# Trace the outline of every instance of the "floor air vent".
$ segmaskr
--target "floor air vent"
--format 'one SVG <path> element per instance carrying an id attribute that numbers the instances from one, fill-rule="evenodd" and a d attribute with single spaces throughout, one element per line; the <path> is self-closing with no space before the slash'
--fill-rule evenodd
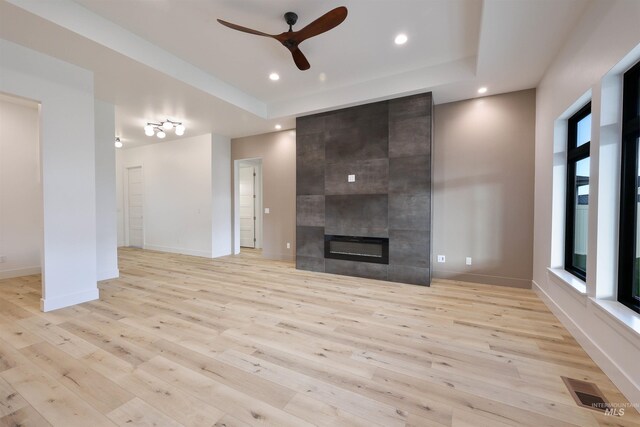
<path id="1" fill-rule="evenodd" d="M 604 411 L 609 408 L 609 404 L 605 399 L 602 393 L 599 389 L 596 384 L 575 379 L 569 378 L 563 376 L 562 378 L 570 393 L 578 405 L 587 408 L 602 411 Z"/>

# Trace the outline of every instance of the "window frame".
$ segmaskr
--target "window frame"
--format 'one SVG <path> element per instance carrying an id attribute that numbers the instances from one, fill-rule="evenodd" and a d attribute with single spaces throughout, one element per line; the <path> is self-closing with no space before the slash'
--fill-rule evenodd
<path id="1" fill-rule="evenodd" d="M 587 116 L 591 114 L 591 100 L 568 119 L 567 162 L 565 216 L 564 269 L 580 279 L 586 282 L 586 271 L 574 265 L 573 258 L 575 251 L 575 220 L 576 188 L 574 180 L 577 162 L 590 157 L 590 147 L 591 139 L 578 147 L 577 145 L 578 123 Z"/>
<path id="2" fill-rule="evenodd" d="M 637 140 L 640 136 L 640 101 L 637 97 L 639 92 L 640 62 L 638 62 L 623 74 L 623 100 L 621 150 L 620 210 L 618 265 L 618 301 L 636 312 L 640 313 L 640 295 L 634 295 L 634 273 L 640 275 L 640 271 L 635 271 L 637 227 L 640 226 L 637 222 L 638 186 L 638 144 Z"/>

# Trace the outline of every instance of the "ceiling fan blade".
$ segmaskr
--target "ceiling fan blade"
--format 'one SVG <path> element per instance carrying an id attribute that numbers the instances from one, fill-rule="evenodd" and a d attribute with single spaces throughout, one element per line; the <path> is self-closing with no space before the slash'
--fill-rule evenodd
<path id="1" fill-rule="evenodd" d="M 348 12 L 346 7 L 342 6 L 330 11 L 293 34 L 291 38 L 295 39 L 298 44 L 307 39 L 323 33 L 332 29 L 339 25 L 346 19 Z"/>
<path id="2" fill-rule="evenodd" d="M 229 28 L 239 31 L 251 34 L 268 37 L 273 38 L 275 37 L 273 35 L 262 32 L 248 28 L 244 27 L 219 19 L 217 19 L 218 22 L 223 25 Z"/>
<path id="3" fill-rule="evenodd" d="M 306 70 L 310 68 L 310 65 L 308 61 L 302 52 L 297 48 L 296 48 L 292 50 L 291 51 L 292 55 L 295 63 L 300 70 Z"/>

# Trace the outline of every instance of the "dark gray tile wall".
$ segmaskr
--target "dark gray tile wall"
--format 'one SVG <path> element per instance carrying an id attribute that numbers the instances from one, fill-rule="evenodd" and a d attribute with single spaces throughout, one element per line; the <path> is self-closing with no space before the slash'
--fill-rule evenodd
<path id="1" fill-rule="evenodd" d="M 324 227 L 325 223 L 325 195 L 298 195 L 296 201 L 296 225 L 301 226 Z"/>
<path id="2" fill-rule="evenodd" d="M 335 259 L 325 259 L 325 272 L 328 273 L 337 274 L 381 280 L 388 280 L 388 265 L 384 264 L 369 263 Z"/>
<path id="3" fill-rule="evenodd" d="M 324 233 L 325 235 L 324 227 L 314 227 L 298 226 L 296 229 L 296 243 L 297 255 L 320 258 L 324 258 Z"/>
<path id="4" fill-rule="evenodd" d="M 299 118 L 297 122 L 297 254 L 296 268 L 300 269 L 424 285 L 430 284 L 431 163 L 432 99 L 431 93 L 427 93 Z M 389 238 L 389 265 L 330 259 L 324 259 L 324 234 Z M 346 182 L 349 174 L 357 175 L 354 183 Z"/>
<path id="5" fill-rule="evenodd" d="M 325 195 L 332 195 L 361 194 L 387 194 L 389 187 L 389 159 L 357 160 L 345 161 L 334 163 L 325 163 Z M 348 182 L 346 178 L 349 174 L 353 174 L 357 177 L 355 182 Z"/>
<path id="6" fill-rule="evenodd" d="M 388 194 L 370 194 L 368 195 L 331 195 L 325 196 L 325 233 L 329 235 L 341 235 L 367 237 L 388 237 Z"/>

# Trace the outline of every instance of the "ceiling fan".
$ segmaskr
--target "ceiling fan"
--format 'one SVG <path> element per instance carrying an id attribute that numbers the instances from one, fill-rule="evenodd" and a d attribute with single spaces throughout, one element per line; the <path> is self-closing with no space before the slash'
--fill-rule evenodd
<path id="1" fill-rule="evenodd" d="M 306 70 L 310 68 L 310 64 L 298 46 L 305 40 L 323 33 L 332 29 L 339 25 L 346 19 L 348 11 L 346 7 L 342 6 L 331 10 L 302 29 L 294 32 L 291 27 L 297 22 L 298 16 L 295 12 L 287 12 L 284 16 L 286 22 L 289 26 L 289 30 L 277 35 L 273 35 L 241 26 L 218 19 L 219 23 L 232 29 L 256 35 L 273 38 L 277 40 L 291 52 L 295 63 L 300 70 Z"/>

